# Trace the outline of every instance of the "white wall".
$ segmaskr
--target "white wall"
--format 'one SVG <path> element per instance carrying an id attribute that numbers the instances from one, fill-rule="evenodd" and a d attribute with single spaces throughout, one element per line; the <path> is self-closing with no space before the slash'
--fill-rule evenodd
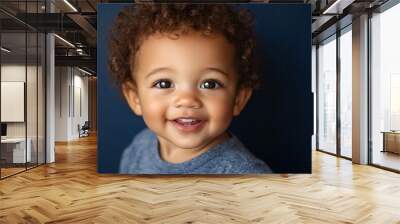
<path id="1" fill-rule="evenodd" d="M 86 76 L 82 76 L 83 73 L 78 72 L 80 73 L 76 74 L 77 70 L 74 70 L 75 75 L 74 76 L 74 93 L 73 91 L 74 97 L 73 95 L 74 101 L 73 115 L 72 124 L 72 136 L 77 137 L 78 137 L 78 123 L 81 127 L 83 125 L 85 121 L 88 121 L 88 77 Z"/>
<path id="2" fill-rule="evenodd" d="M 82 126 L 86 120 L 88 122 L 88 77 L 75 68 L 69 67 L 56 67 L 56 79 L 55 102 L 56 129 L 55 138 L 56 141 L 67 141 L 79 138 L 78 128 L 78 124 Z"/>
<path id="3" fill-rule="evenodd" d="M 68 123 L 69 111 L 68 112 L 69 104 L 69 95 L 68 97 L 70 80 L 69 73 L 69 68 L 65 67 L 56 67 L 55 70 L 55 128 L 55 141 L 68 141 L 68 131 L 69 127 Z"/>

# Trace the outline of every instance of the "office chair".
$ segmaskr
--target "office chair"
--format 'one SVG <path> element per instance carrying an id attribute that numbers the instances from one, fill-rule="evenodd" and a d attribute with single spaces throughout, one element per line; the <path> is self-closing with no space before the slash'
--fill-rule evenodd
<path id="1" fill-rule="evenodd" d="M 90 128 L 89 121 L 85 121 L 84 126 L 83 124 L 81 128 L 79 124 L 78 125 L 79 138 L 82 137 L 86 137 L 90 134 L 88 133 Z"/>

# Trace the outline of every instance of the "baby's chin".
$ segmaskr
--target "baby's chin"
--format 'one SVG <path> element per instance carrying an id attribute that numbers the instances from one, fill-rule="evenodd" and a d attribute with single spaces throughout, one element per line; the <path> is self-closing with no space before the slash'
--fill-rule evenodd
<path id="1" fill-rule="evenodd" d="M 171 140 L 169 141 L 174 144 L 176 146 L 184 150 L 192 150 L 194 151 L 201 150 L 208 146 L 212 140 L 208 139 L 204 140 L 198 140 L 191 138 L 185 138 L 187 139 Z"/>
<path id="2" fill-rule="evenodd" d="M 229 136 L 226 132 L 222 134 L 215 136 L 190 136 L 184 137 L 180 136 L 173 139 L 170 135 L 168 141 L 177 147 L 184 150 L 192 150 L 194 151 L 207 149 L 207 150 L 211 148 L 215 145 L 229 138 Z"/>
<path id="3" fill-rule="evenodd" d="M 177 135 L 161 136 L 159 135 L 164 141 L 165 142 L 173 148 L 185 150 L 197 151 L 206 149 L 210 147 L 216 139 L 218 137 L 209 136 L 193 135 L 181 136 Z"/>

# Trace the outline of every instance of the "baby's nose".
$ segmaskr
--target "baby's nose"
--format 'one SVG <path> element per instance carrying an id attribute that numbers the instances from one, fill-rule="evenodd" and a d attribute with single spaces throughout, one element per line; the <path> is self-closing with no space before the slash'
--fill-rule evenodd
<path id="1" fill-rule="evenodd" d="M 199 109 L 202 105 L 202 104 L 195 90 L 185 90 L 183 91 L 179 91 L 179 93 L 177 93 L 174 104 L 175 104 L 175 107 L 180 108 L 186 108 Z"/>

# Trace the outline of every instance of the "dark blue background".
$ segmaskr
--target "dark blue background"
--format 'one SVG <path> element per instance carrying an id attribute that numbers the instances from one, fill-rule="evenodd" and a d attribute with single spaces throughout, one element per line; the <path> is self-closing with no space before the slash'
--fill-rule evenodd
<path id="1" fill-rule="evenodd" d="M 249 149 L 258 157 L 267 162 L 276 173 L 311 173 L 311 140 L 313 124 L 313 100 L 311 90 L 311 10 L 309 5 L 299 4 L 258 4 L 254 3 L 240 5 L 251 10 L 255 18 L 255 28 L 258 40 L 258 53 L 262 56 L 263 78 L 264 84 L 260 90 L 255 91 L 251 100 L 239 117 L 235 118 L 230 128 Z M 103 173 L 117 173 L 121 154 L 123 150 L 137 133 L 145 127 L 142 117 L 135 116 L 125 102 L 118 90 L 112 83 L 108 75 L 107 62 L 107 40 L 111 26 L 118 13 L 126 4 L 98 4 L 98 11 L 97 60 L 98 80 L 98 172 Z"/>

